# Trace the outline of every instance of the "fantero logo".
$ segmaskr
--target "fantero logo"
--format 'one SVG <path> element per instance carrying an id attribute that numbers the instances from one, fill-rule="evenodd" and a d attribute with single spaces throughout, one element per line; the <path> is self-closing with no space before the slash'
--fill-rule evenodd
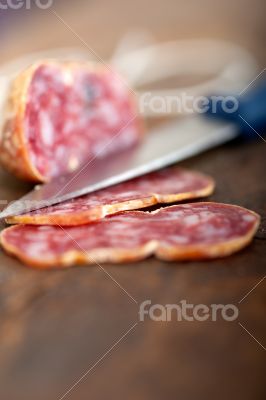
<path id="1" fill-rule="evenodd" d="M 11 9 L 14 10 L 24 9 L 29 10 L 35 7 L 39 8 L 44 10 L 50 8 L 53 4 L 53 0 L 0 0 L 0 9 L 5 10 Z"/>
<path id="2" fill-rule="evenodd" d="M 209 320 L 210 321 L 215 321 L 219 318 L 229 322 L 234 321 L 238 318 L 239 312 L 238 308 L 232 304 L 213 304 L 209 305 L 201 304 L 190 304 L 185 299 L 176 304 L 168 304 L 164 305 L 160 304 L 152 304 L 151 300 L 146 300 L 140 304 L 139 313 L 139 320 L 143 322 L 145 319 L 149 319 L 153 321 L 162 321 L 167 322 L 175 320 L 179 322 L 182 321 L 197 321 L 201 322 Z"/>

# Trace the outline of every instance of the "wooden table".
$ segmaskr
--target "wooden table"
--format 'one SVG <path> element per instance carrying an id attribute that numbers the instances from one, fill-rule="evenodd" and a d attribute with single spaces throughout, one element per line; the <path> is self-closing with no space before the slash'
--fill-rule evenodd
<path id="1" fill-rule="evenodd" d="M 228 258 L 209 262 L 169 263 L 151 259 L 135 264 L 81 267 L 60 271 L 34 271 L 23 266 L 17 261 L 0 252 L 0 397 L 4 400 L 36 400 L 59 399 L 85 374 L 83 378 L 64 398 L 79 400 L 88 399 L 163 400 L 225 399 L 258 400 L 265 398 L 265 297 L 265 241 L 266 237 L 265 143 L 235 141 L 182 163 L 185 166 L 211 174 L 217 182 L 217 189 L 211 200 L 237 204 L 250 208 L 262 215 L 262 223 L 254 241 L 248 248 Z M 125 2 L 115 0 L 94 2 L 78 1 L 75 6 L 64 9 L 61 2 L 56 9 L 88 41 L 103 55 L 109 54 L 119 36 L 130 26 L 149 26 L 161 40 L 176 37 L 213 35 L 231 38 L 245 44 L 256 52 L 263 65 L 265 58 L 263 54 L 265 33 L 261 22 L 262 2 L 256 0 L 250 8 L 247 1 L 223 2 L 204 1 L 200 2 L 148 1 Z M 192 304 L 236 304 L 239 308 L 239 318 L 232 323 L 220 319 L 215 322 L 156 322 L 149 320 L 139 322 L 138 312 L 140 303 L 148 299 L 157 304 L 179 303 L 183 299 Z M 42 14 L 30 19 L 28 13 L 15 31 L 10 32 L 4 46 L 3 59 L 46 45 L 77 44 L 77 39 L 53 17 Z M 29 190 L 29 186 L 0 172 L 0 199 L 14 200 Z"/>

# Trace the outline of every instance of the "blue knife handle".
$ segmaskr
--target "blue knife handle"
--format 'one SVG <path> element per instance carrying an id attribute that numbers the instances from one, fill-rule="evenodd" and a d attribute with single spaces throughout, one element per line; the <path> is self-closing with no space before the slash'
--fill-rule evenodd
<path id="1" fill-rule="evenodd" d="M 226 111 L 222 101 L 216 101 L 215 107 L 213 108 L 215 96 L 209 97 L 210 105 L 205 114 L 209 117 L 231 122 L 237 125 L 240 133 L 249 138 L 258 138 L 259 136 L 266 137 L 266 80 L 258 86 L 244 94 L 233 97 L 237 100 L 231 102 L 231 110 L 235 110 L 231 112 Z M 230 102 L 227 101 L 228 110 L 230 107 Z"/>

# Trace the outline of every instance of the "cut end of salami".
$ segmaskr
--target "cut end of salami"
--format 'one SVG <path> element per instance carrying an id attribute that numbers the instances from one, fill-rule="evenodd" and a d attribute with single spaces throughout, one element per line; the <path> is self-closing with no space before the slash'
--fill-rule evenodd
<path id="1" fill-rule="evenodd" d="M 50 207 L 31 212 L 27 214 L 11 217 L 5 221 L 10 224 L 54 225 L 68 226 L 83 225 L 121 211 L 137 209 L 155 205 L 159 203 L 163 204 L 170 203 L 203 197 L 212 194 L 215 185 L 213 179 L 206 175 L 196 172 L 176 167 L 168 168 L 167 169 L 151 173 L 143 176 L 85 196 Z"/>
<path id="2" fill-rule="evenodd" d="M 0 141 L 0 160 L 7 169 L 19 177 L 36 182 L 44 182 L 62 174 L 74 171 L 83 165 L 90 159 L 98 155 L 103 156 L 127 149 L 137 144 L 142 134 L 142 125 L 137 114 L 137 108 L 133 93 L 119 76 L 113 71 L 106 67 L 83 63 L 61 63 L 50 61 L 44 61 L 33 65 L 19 75 L 12 83 L 6 109 L 6 116 Z"/>
<path id="3" fill-rule="evenodd" d="M 1 233 L 1 243 L 5 250 L 27 264 L 40 268 L 66 267 L 77 264 L 87 263 L 92 264 L 105 262 L 118 263 L 136 261 L 154 255 L 163 260 L 185 260 L 214 258 L 227 256 L 245 247 L 252 239 L 258 227 L 260 218 L 253 212 L 241 207 L 223 204 L 205 202 L 179 205 L 164 208 L 151 212 L 134 211 L 124 212 L 107 217 L 103 220 L 86 225 L 73 227 L 17 225 L 6 229 Z"/>

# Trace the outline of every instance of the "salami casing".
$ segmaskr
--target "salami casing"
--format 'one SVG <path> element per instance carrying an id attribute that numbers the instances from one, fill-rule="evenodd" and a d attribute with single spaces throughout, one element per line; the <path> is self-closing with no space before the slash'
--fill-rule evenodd
<path id="1" fill-rule="evenodd" d="M 82 225 L 120 211 L 137 209 L 142 208 L 160 203 L 169 203 L 202 197 L 210 195 L 213 191 L 214 187 L 214 183 L 213 179 L 200 173 L 176 167 L 164 169 L 114 186 L 73 200 L 26 214 L 8 218 L 6 222 L 12 224 L 19 224 L 55 225 L 58 224 L 64 226 Z"/>
<path id="2" fill-rule="evenodd" d="M 36 63 L 20 74 L 14 79 L 10 88 L 10 94 L 6 104 L 5 120 L 0 138 L 0 161 L 10 171 L 17 176 L 30 181 L 39 182 L 49 181 L 54 177 L 74 171 L 95 156 L 103 156 L 131 148 L 140 140 L 142 129 L 140 118 L 137 114 L 137 109 L 133 93 L 119 76 L 107 67 L 84 63 L 61 63 L 54 61 L 45 61 Z"/>
<path id="3" fill-rule="evenodd" d="M 107 217 L 102 220 L 86 225 L 74 227 L 46 226 L 20 225 L 7 228 L 1 234 L 1 243 L 5 250 L 27 264 L 38 268 L 65 267 L 82 263 L 100 263 L 104 262 L 119 263 L 140 260 L 152 255 L 164 260 L 184 260 L 213 258 L 226 256 L 240 250 L 250 242 L 258 227 L 259 221 L 259 216 L 253 212 L 237 206 L 205 202 L 170 206 L 152 212 L 134 211 L 123 212 Z"/>

